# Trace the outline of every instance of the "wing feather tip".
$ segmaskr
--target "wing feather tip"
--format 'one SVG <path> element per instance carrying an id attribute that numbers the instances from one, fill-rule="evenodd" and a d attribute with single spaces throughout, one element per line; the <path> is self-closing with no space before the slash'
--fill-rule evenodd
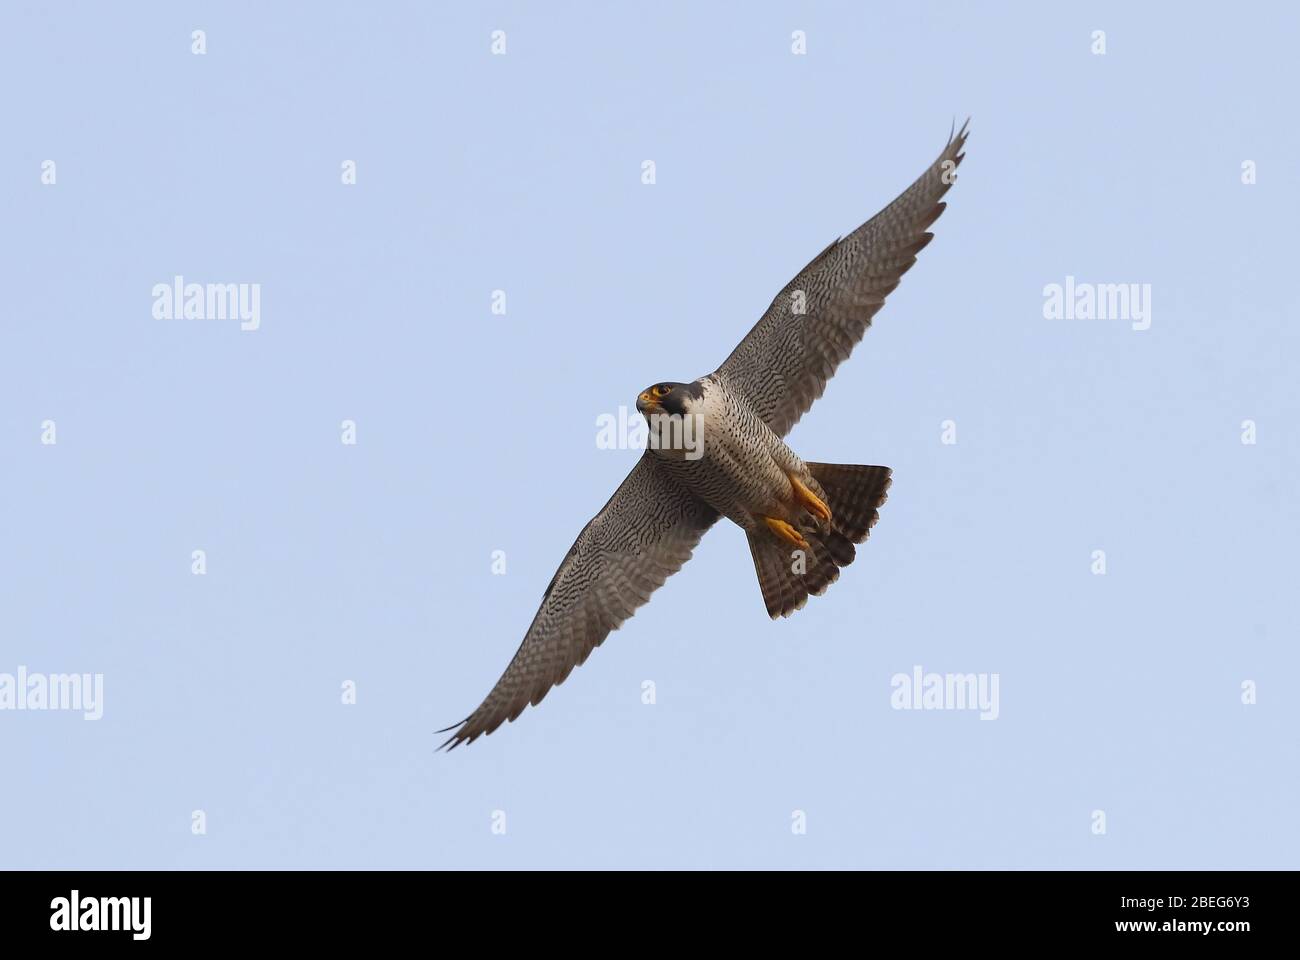
<path id="1" fill-rule="evenodd" d="M 470 744 L 479 737 L 491 731 L 481 729 L 469 732 L 469 727 L 474 718 L 473 715 L 448 727 L 435 731 L 435 735 L 451 731 L 451 736 L 436 748 L 435 752 L 450 752 L 463 744 Z"/>

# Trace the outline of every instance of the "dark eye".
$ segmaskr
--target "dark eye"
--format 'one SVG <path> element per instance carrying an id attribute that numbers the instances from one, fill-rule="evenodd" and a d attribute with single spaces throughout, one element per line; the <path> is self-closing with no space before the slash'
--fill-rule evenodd
<path id="1" fill-rule="evenodd" d="M 669 387 L 661 384 L 654 387 L 654 392 L 656 395 L 661 397 L 667 395 L 670 391 Z"/>

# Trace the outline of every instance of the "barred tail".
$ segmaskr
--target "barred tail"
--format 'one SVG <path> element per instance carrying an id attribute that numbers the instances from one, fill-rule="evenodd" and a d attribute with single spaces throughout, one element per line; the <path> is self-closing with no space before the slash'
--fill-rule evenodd
<path id="1" fill-rule="evenodd" d="M 855 544 L 865 541 L 878 518 L 878 509 L 886 501 L 893 474 L 889 467 L 815 463 L 805 464 L 820 487 L 832 515 L 830 530 L 804 530 L 810 549 L 805 551 L 793 547 L 765 531 L 747 534 L 760 587 L 768 613 L 772 618 L 787 617 L 804 606 L 809 595 L 820 596 L 839 576 L 839 569 L 852 563 L 856 555 Z"/>

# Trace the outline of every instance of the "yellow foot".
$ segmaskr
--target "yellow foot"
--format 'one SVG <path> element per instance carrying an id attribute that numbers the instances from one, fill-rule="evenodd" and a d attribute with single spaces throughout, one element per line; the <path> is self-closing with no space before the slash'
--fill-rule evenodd
<path id="1" fill-rule="evenodd" d="M 829 507 L 794 475 L 790 475 L 789 479 L 793 489 L 796 502 L 803 506 L 811 513 L 826 523 L 831 522 L 832 516 Z"/>
<path id="2" fill-rule="evenodd" d="M 777 518 L 764 516 L 763 519 L 771 531 L 781 539 L 794 546 L 805 551 L 809 549 L 809 544 L 794 527 L 785 521 Z"/>

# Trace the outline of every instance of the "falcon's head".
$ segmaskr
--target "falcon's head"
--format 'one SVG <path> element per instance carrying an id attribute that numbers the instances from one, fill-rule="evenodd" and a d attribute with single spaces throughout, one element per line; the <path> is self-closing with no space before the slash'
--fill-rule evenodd
<path id="1" fill-rule="evenodd" d="M 688 384 L 672 382 L 662 382 L 649 387 L 638 396 L 636 407 L 648 420 L 655 414 L 665 414 L 677 416 L 692 412 L 692 405 L 703 397 L 703 389 L 699 383 Z"/>

